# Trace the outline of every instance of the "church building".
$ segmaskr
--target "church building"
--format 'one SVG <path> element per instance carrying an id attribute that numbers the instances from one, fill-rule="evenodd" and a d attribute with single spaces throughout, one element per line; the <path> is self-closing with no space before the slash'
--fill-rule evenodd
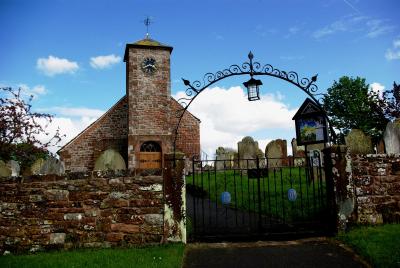
<path id="1" fill-rule="evenodd" d="M 183 107 L 171 96 L 170 59 L 173 48 L 147 37 L 145 39 L 126 45 L 124 60 L 126 64 L 126 94 L 103 115 L 60 149 L 58 153 L 65 164 L 65 170 L 73 172 L 97 170 L 97 163 L 112 152 L 112 156 L 120 159 L 118 168 L 141 169 L 162 168 L 162 154 L 173 152 L 174 131 L 177 121 L 176 112 Z M 186 111 L 179 128 L 176 150 L 184 153 L 187 158 L 200 155 L 200 120 Z M 111 165 L 109 169 L 118 169 Z"/>

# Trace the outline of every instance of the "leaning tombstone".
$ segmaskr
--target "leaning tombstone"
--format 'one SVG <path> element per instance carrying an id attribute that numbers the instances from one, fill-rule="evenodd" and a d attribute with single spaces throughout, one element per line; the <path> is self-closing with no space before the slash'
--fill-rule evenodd
<path id="1" fill-rule="evenodd" d="M 121 155 L 120 153 L 113 149 L 108 149 L 102 153 L 97 159 L 95 162 L 95 165 L 94 170 L 102 171 L 115 170 L 126 170 L 126 166 L 125 161 Z"/>
<path id="2" fill-rule="evenodd" d="M 265 157 L 267 158 L 268 168 L 273 167 L 279 167 L 286 166 L 287 164 L 287 140 L 278 139 L 274 140 L 267 144 L 265 151 Z"/>
<path id="3" fill-rule="evenodd" d="M 54 174 L 59 175 L 64 174 L 65 170 L 63 162 L 56 158 L 51 156 L 50 156 L 45 159 L 40 158 L 35 161 L 24 173 L 24 175 Z"/>
<path id="4" fill-rule="evenodd" d="M 12 170 L 10 168 L 4 161 L 0 160 L 0 177 L 8 177 L 12 175 Z"/>
<path id="5" fill-rule="evenodd" d="M 365 134 L 362 130 L 358 129 L 352 129 L 349 133 L 345 138 L 345 142 L 348 147 L 351 154 L 371 154 L 374 152 L 371 138 Z"/>
<path id="6" fill-rule="evenodd" d="M 19 176 L 20 172 L 20 166 L 18 162 L 14 160 L 9 160 L 11 161 L 7 161 L 9 162 L 7 163 L 10 168 L 12 173 L 11 176 Z"/>
<path id="7" fill-rule="evenodd" d="M 218 147 L 218 149 L 216 151 L 216 168 L 217 170 L 221 170 L 227 168 L 232 168 L 234 165 L 234 160 L 235 150 L 234 150 L 230 148 Z"/>
<path id="8" fill-rule="evenodd" d="M 386 152 L 388 154 L 400 154 L 400 119 L 397 119 L 393 122 L 389 122 L 386 127 L 384 134 L 384 140 Z"/>
<path id="9" fill-rule="evenodd" d="M 306 159 L 305 146 L 301 146 L 297 145 L 297 141 L 296 138 L 293 138 L 291 142 L 292 147 L 293 161 L 294 166 L 304 166 L 306 161 Z"/>
<path id="10" fill-rule="evenodd" d="M 256 141 L 251 137 L 247 136 L 242 139 L 242 141 L 238 142 L 238 154 L 240 158 L 240 162 L 239 164 L 241 168 L 255 168 L 256 166 L 256 160 L 254 160 L 258 157 L 259 159 L 263 155 L 261 150 L 259 149 L 258 142 Z"/>

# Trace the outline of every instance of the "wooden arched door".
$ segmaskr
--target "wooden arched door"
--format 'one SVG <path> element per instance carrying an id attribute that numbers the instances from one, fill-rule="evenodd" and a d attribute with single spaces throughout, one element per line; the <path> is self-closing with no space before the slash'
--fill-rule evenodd
<path id="1" fill-rule="evenodd" d="M 147 141 L 142 144 L 140 148 L 139 163 L 139 168 L 142 169 L 160 169 L 162 166 L 162 151 L 161 147 L 157 142 L 153 141 Z"/>

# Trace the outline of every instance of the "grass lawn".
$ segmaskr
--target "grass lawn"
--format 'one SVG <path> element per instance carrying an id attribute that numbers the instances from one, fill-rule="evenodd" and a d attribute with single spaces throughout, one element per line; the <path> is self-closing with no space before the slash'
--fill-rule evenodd
<path id="1" fill-rule="evenodd" d="M 246 170 L 227 170 L 223 171 L 207 170 L 202 172 L 198 172 L 186 177 L 186 181 L 188 188 L 188 192 L 196 196 L 201 195 L 214 201 L 221 203 L 221 194 L 226 191 L 230 193 L 231 197 L 230 207 L 237 209 L 258 212 L 259 208 L 259 200 L 261 204 L 261 210 L 263 214 L 275 216 L 273 217 L 291 221 L 311 219 L 320 213 L 326 207 L 326 189 L 325 182 L 322 176 L 313 180 L 307 180 L 306 169 L 303 167 L 294 167 L 290 168 L 285 168 L 271 169 L 260 178 L 260 185 L 258 185 L 258 180 L 253 178 L 248 178 Z M 296 190 L 297 196 L 296 201 L 288 201 L 288 190 L 292 188 Z M 258 198 L 258 186 L 260 186 L 260 200 Z M 314 173 L 321 172 L 321 170 L 314 169 Z"/>
<path id="2" fill-rule="evenodd" d="M 184 244 L 171 244 L 167 245 L 140 248 L 118 249 L 89 249 L 69 251 L 58 251 L 25 255 L 14 256 L 10 255 L 4 256 L 0 256 L 0 267 L 4 268 L 11 267 L 16 267 L 20 268 L 27 267 L 51 267 L 64 268 L 62 267 L 74 268 L 85 267 L 83 268 L 110 267 L 170 267 L 176 268 L 181 267 L 182 263 L 184 248 Z"/>
<path id="3" fill-rule="evenodd" d="M 357 227 L 346 233 L 338 235 L 337 238 L 353 248 L 356 252 L 362 256 L 375 267 L 400 267 L 400 224 L 386 224 L 388 225 L 364 227 Z"/>

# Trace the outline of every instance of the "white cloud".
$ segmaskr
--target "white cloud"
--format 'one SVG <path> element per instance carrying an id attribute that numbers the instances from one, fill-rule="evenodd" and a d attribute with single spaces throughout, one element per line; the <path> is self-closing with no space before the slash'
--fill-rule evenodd
<path id="1" fill-rule="evenodd" d="M 74 73 L 79 69 L 79 65 L 75 62 L 60 58 L 51 55 L 47 58 L 40 58 L 37 60 L 37 64 L 36 66 L 38 70 L 42 71 L 45 75 L 50 76 L 52 76 L 65 73 Z"/>
<path id="2" fill-rule="evenodd" d="M 400 39 L 397 39 L 393 41 L 393 45 L 392 48 L 387 49 L 385 54 L 385 58 L 390 61 L 391 60 L 400 60 Z"/>
<path id="3" fill-rule="evenodd" d="M 53 107 L 54 108 L 39 109 L 40 112 L 47 111 L 45 112 L 53 111 L 59 114 L 53 118 L 51 123 L 47 126 L 46 131 L 51 134 L 48 136 L 43 133 L 41 133 L 38 137 L 39 140 L 44 143 L 48 141 L 49 137 L 51 137 L 55 134 L 57 129 L 59 128 L 62 135 L 67 135 L 62 140 L 59 145 L 50 147 L 49 149 L 52 153 L 56 153 L 59 149 L 59 148 L 67 143 L 76 136 L 88 126 L 100 117 L 105 112 L 100 110 L 95 109 L 83 108 L 75 108 Z M 41 120 L 42 127 L 46 125 L 44 120 Z"/>
<path id="4" fill-rule="evenodd" d="M 101 69 L 110 68 L 111 66 L 116 64 L 120 62 L 121 61 L 121 57 L 111 54 L 111 55 L 93 57 L 92 56 L 90 60 L 90 64 L 93 68 L 97 69 Z"/>
<path id="5" fill-rule="evenodd" d="M 396 48 L 400 48 L 400 39 L 396 39 L 398 40 L 394 40 L 393 43 L 393 47 Z"/>
<path id="6" fill-rule="evenodd" d="M 48 92 L 44 85 L 37 85 L 32 88 L 25 84 L 18 84 L 17 86 L 22 89 L 21 94 L 22 92 L 23 96 L 28 97 L 32 96 L 36 99 L 39 95 L 44 95 Z"/>
<path id="7" fill-rule="evenodd" d="M 313 32 L 312 35 L 315 39 L 319 39 L 324 38 L 328 36 L 342 32 L 361 32 L 365 33 L 365 37 L 371 38 L 375 38 L 382 35 L 392 32 L 396 27 L 388 23 L 388 20 L 376 19 L 372 19 L 368 17 L 364 16 L 356 15 L 349 15 L 351 16 L 346 16 L 332 23 Z"/>
<path id="8" fill-rule="evenodd" d="M 374 20 L 367 21 L 366 25 L 368 29 L 367 32 L 366 36 L 370 38 L 375 38 L 381 35 L 392 32 L 395 28 L 394 26 L 386 24 L 385 23 L 383 20 L 374 19 Z"/>
<path id="9" fill-rule="evenodd" d="M 329 25 L 317 30 L 313 33 L 313 37 L 316 39 L 318 39 L 334 34 L 338 32 L 343 32 L 348 30 L 348 27 L 347 22 L 345 19 L 341 19 L 341 20 L 336 21 Z"/>
<path id="10" fill-rule="evenodd" d="M 101 110 L 97 109 L 93 109 L 82 107 L 62 107 L 57 106 L 53 107 L 41 109 L 38 109 L 41 111 L 58 113 L 57 114 L 59 115 L 71 117 L 78 117 L 97 118 L 104 114 L 105 112 Z"/>
<path id="11" fill-rule="evenodd" d="M 382 97 L 384 89 L 386 89 L 384 88 L 386 87 L 381 84 L 377 82 L 373 82 L 375 83 L 370 84 L 370 88 L 373 92 L 377 93 L 379 97 Z"/>
<path id="12" fill-rule="evenodd" d="M 249 135 L 254 136 L 255 132 L 267 133 L 274 129 L 292 130 L 294 129 L 292 118 L 297 109 L 291 109 L 281 102 L 282 96 L 277 96 L 269 94 L 261 95 L 261 100 L 253 102 L 248 102 L 246 92 L 240 87 L 233 87 L 226 89 L 218 87 L 206 89 L 196 99 L 189 108 L 190 112 L 201 120 L 201 142 L 202 150 L 206 152 L 211 157 L 218 146 L 237 148 L 237 143 L 245 136 Z M 174 97 L 178 99 L 185 96 L 184 92 L 180 91 Z M 265 137 L 260 140 L 272 140 L 268 137 Z M 261 148 L 262 150 L 266 147 L 262 142 Z"/>

